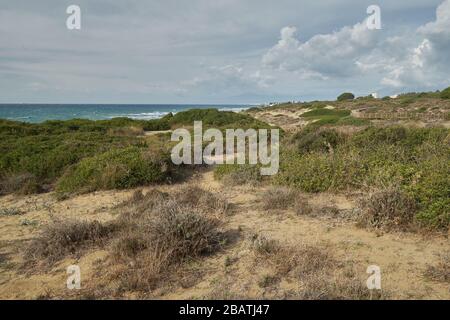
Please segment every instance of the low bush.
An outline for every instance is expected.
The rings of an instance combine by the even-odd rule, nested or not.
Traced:
[[[369,127],[338,140],[328,129],[313,127],[307,129],[290,137],[289,143],[285,144],[280,154],[280,171],[272,180],[279,185],[294,187],[306,192],[320,192],[329,191],[338,192],[350,190],[367,190],[373,188],[385,188],[396,187],[400,192],[414,201],[416,206],[414,222],[425,227],[438,228],[446,230],[450,224],[450,165],[450,150],[448,129],[441,128]],[[298,152],[299,145],[303,152]]]
[[[228,129],[239,128],[246,129],[251,128],[255,129],[262,128],[269,128],[270,126],[263,122],[255,119],[247,114],[239,113],[228,111],[220,111],[216,109],[192,109],[186,111],[178,112],[169,120],[169,124],[173,127],[182,125],[187,126],[193,126],[194,121],[202,121],[203,127],[225,128]]]
[[[432,280],[441,282],[448,283],[450,284],[450,251],[447,251],[442,253],[438,256],[439,260],[436,264],[430,265],[429,264],[424,272],[425,277]]]
[[[367,285],[354,273],[350,276],[346,275],[332,276],[326,274],[324,275],[315,275],[302,279],[302,289],[298,291],[297,299],[302,300],[378,300],[385,299],[390,295],[385,292],[380,292],[367,289]]]
[[[284,276],[289,273],[293,273],[298,277],[304,277],[320,271],[332,266],[333,260],[329,251],[324,248],[314,246],[304,245],[295,248],[287,245],[283,245],[278,241],[268,238],[262,235],[254,235],[252,241],[252,247],[257,259],[270,263],[279,276]]]
[[[143,128],[137,127],[120,127],[116,128],[111,128],[107,130],[107,134],[113,136],[140,136],[144,134],[144,132]]]
[[[330,109],[321,108],[317,109],[314,109],[310,111],[303,113],[301,116],[305,118],[319,118],[325,116],[335,116],[340,118],[342,117],[346,117],[350,115],[350,110],[344,110]]]
[[[370,125],[370,121],[366,119],[354,118],[356,117],[349,116],[345,116],[347,117],[340,118],[336,123],[337,125],[342,126],[366,126]]]
[[[0,177],[4,177],[1,187],[3,192],[13,192],[19,190],[26,184],[28,184],[27,190],[32,190],[29,184],[37,184],[36,192],[46,188],[46,185],[51,185],[59,178],[68,167],[80,161],[81,159],[105,152],[113,148],[119,148],[132,145],[139,146],[145,146],[145,143],[140,139],[134,137],[124,136],[112,136],[95,132],[77,132],[75,133],[53,134],[44,134],[32,135],[21,137],[0,136],[0,157]]]
[[[104,244],[106,239],[113,233],[116,227],[112,224],[103,224],[97,221],[92,222],[71,220],[61,220],[46,226],[38,237],[32,240],[26,249],[24,257],[27,264],[43,263],[49,265],[67,256],[78,253],[82,250],[90,247]]]
[[[445,90],[441,91],[440,96],[443,99],[450,99],[450,87],[446,88]]]
[[[404,193],[396,189],[389,189],[387,190],[379,191],[362,200],[360,206],[363,214],[359,217],[359,223],[364,226],[377,229],[396,230],[401,230],[403,231],[411,229],[413,224],[417,207],[414,200]]]
[[[307,202],[301,194],[301,193],[296,190],[288,188],[282,187],[272,187],[263,194],[261,200],[262,198],[263,209],[267,211],[272,210],[284,210],[291,209],[298,214],[302,215],[306,215],[310,213],[311,209]]]
[[[57,193],[62,197],[72,194],[89,192],[97,190],[120,189],[130,188],[143,185],[162,182],[170,176],[170,163],[168,155],[157,155],[146,152],[143,149],[135,147],[129,147],[122,149],[114,149],[96,156],[84,159],[70,169],[58,180],[56,188]]]
[[[305,300],[325,300],[358,299],[366,300],[374,298],[379,298],[378,295],[373,296],[363,280],[358,278],[355,272],[349,272],[336,262],[329,248],[315,245],[303,244],[293,247],[289,245],[285,245],[275,240],[266,237],[262,235],[257,234],[252,237],[252,247],[255,257],[255,265],[264,265],[269,266],[274,273],[272,277],[278,281],[282,278],[294,279],[300,283],[297,292],[291,294],[293,298]]]
[[[215,201],[207,204],[201,199],[209,193],[195,187],[185,187],[174,193],[166,194],[155,190],[145,194],[139,193],[134,195],[125,205],[119,217],[117,224],[121,226],[121,231],[112,248],[112,255],[118,262],[127,265],[126,269],[121,276],[122,290],[147,290],[155,287],[162,282],[175,275],[177,267],[182,263],[200,256],[213,253],[221,247],[225,240],[224,236],[220,229],[221,223],[220,216],[223,206],[215,207]],[[194,196],[195,192],[201,194],[192,199],[189,195]],[[133,267],[129,267],[129,261],[133,261]],[[187,191],[188,195],[183,195],[183,191]],[[206,204],[210,209],[206,211]]]
[[[223,180],[224,184],[232,186],[249,184],[247,185],[258,185],[262,181],[262,177],[260,173],[260,167],[257,165],[239,165],[235,164],[231,165],[224,165],[217,165],[214,170],[214,177],[219,180]]]
[[[98,156],[109,151],[133,146],[138,147],[148,147],[147,140],[151,148],[155,149],[154,144],[163,146],[164,151],[168,148],[169,135],[152,138],[142,136],[145,130],[157,131],[170,129],[181,126],[192,126],[195,120],[203,120],[204,127],[235,128],[269,128],[268,125],[247,115],[230,112],[222,112],[215,109],[195,109],[177,113],[176,116],[170,113],[160,119],[146,120],[135,120],[128,118],[116,118],[96,121],[83,119],[61,120],[52,120],[37,124],[19,122],[0,119],[0,175],[2,183],[0,183],[0,194],[13,192],[32,193],[50,190],[54,184],[68,169],[84,159]],[[126,163],[123,168],[113,167],[120,171],[127,170]],[[31,179],[23,179],[23,177],[34,177]]]
[[[173,196],[177,201],[178,203],[192,207],[194,207],[208,214],[212,212],[220,214],[227,214],[229,207],[229,205],[225,198],[221,197],[199,187],[190,185],[185,185],[174,192]]]
[[[337,101],[342,101],[351,100],[355,99],[355,95],[351,93],[347,92],[343,93],[337,97]]]
[[[344,141],[344,136],[336,131],[336,130],[324,128],[316,129],[311,129],[311,127],[308,127],[303,130],[295,134],[291,137],[290,142],[294,144],[300,153],[308,153],[313,151],[326,152],[332,152],[336,146]]]
[[[2,177],[0,181],[0,195],[8,194],[13,192],[24,195],[38,193],[42,190],[42,186],[38,182],[38,181],[34,175],[27,173],[21,174],[10,174]]]
[[[0,216],[16,216],[24,214],[24,212],[17,208],[1,208],[0,211]]]

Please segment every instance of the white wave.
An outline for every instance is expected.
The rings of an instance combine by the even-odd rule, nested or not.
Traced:
[[[218,109],[220,110],[218,111],[228,111],[237,112],[241,112],[245,110],[247,110],[251,107],[223,107]]]
[[[125,117],[133,119],[142,120],[147,120],[158,119],[163,117],[169,113],[176,114],[177,112],[190,110],[188,109],[182,110],[160,111],[147,112],[139,113],[117,114],[111,115],[107,118]],[[218,108],[219,111],[227,111],[240,112],[248,109],[251,107],[221,107],[223,108]]]
[[[140,120],[149,120],[161,118],[169,113],[170,112],[164,112],[156,111],[154,112],[141,113],[121,114],[117,114],[109,116],[109,118],[124,117]]]

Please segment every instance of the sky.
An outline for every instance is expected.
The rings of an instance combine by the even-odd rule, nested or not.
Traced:
[[[123,0],[119,1],[107,0],[0,0],[0,103],[149,103],[254,104],[278,101],[334,99],[342,92],[350,91],[359,96],[375,93],[382,96],[414,91],[433,91],[450,86],[450,0],[398,0],[394,1],[356,0],[319,0],[313,1],[291,0],[159,0]],[[81,30],[68,30],[66,8],[71,5],[78,5],[81,10]],[[377,4],[381,10],[381,30],[371,30],[367,26],[367,7]]]

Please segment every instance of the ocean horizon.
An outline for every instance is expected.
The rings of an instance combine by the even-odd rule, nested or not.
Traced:
[[[82,119],[97,120],[109,119],[119,117],[125,117],[144,120],[158,119],[171,112],[175,113],[186,110],[198,108],[201,109],[215,108],[221,111],[232,111],[237,112],[245,110],[256,105],[242,104],[0,104],[0,119],[4,119],[25,122],[38,123],[50,120],[66,120],[78,118]]]

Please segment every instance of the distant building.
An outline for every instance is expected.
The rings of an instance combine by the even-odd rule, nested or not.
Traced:
[[[378,99],[378,93],[372,93],[371,96],[376,99]]]

